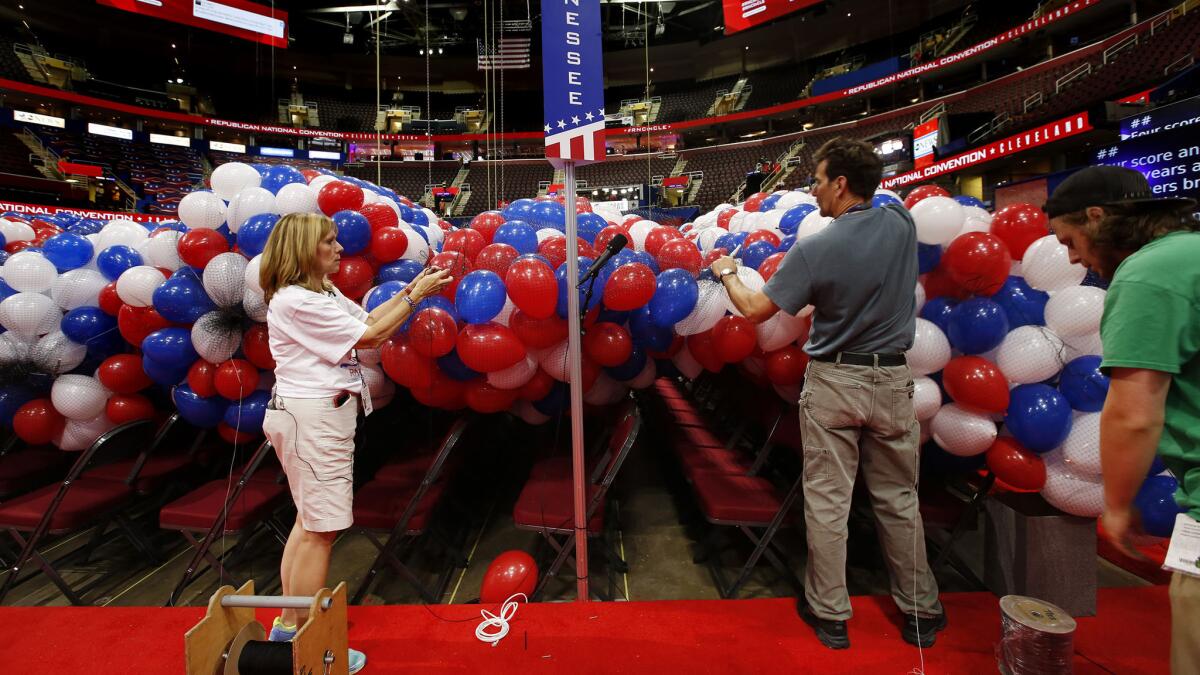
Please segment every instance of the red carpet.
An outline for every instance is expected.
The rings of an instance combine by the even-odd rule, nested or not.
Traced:
[[[391,606],[350,608],[350,642],[369,655],[368,673],[527,673],[532,671],[586,673],[786,673],[816,671],[907,674],[919,666],[917,651],[899,639],[894,606],[888,598],[858,597],[854,599],[855,617],[850,624],[851,650],[837,653],[821,646],[795,614],[792,600],[704,601],[539,604],[520,608],[509,636],[495,649],[474,640],[480,610],[474,606]],[[183,633],[204,613],[202,608],[0,608],[0,663],[5,673],[182,673]],[[1076,639],[1075,673],[1166,673],[1169,642],[1169,606],[1165,586],[1100,590],[1098,617],[1080,619]],[[944,595],[950,626],[926,653],[925,675],[997,672],[992,648],[1000,633],[997,597],[983,593]],[[260,612],[259,619],[269,626],[270,612]]]

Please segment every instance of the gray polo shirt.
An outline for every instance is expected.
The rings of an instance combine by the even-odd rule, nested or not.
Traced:
[[[811,332],[805,350],[810,356],[832,356],[839,352],[876,353],[901,353],[912,347],[915,331],[915,286],[918,274],[916,227],[908,211],[900,205],[890,204],[883,207],[851,212],[840,217],[819,233],[796,242],[763,290],[775,305],[793,316],[809,303],[815,307]]]

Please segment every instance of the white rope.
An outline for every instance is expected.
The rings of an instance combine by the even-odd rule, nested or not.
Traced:
[[[510,632],[510,622],[515,615],[520,603],[515,600],[519,597],[528,602],[528,597],[523,593],[515,593],[503,603],[499,615],[494,614],[486,610],[481,610],[481,615],[484,620],[476,627],[475,636],[482,642],[487,643],[494,647]],[[491,627],[496,629],[490,632]]]

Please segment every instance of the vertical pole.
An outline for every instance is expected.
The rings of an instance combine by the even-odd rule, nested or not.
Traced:
[[[581,351],[580,298],[576,287],[579,278],[578,259],[575,166],[573,161],[566,161],[563,165],[565,181],[565,223],[567,251],[568,323],[568,351],[573,482],[574,521],[576,570],[578,601],[587,602],[590,598],[588,587],[587,524],[586,499]]]

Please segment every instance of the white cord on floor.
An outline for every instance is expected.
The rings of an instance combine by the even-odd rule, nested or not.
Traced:
[[[519,603],[515,599],[519,597],[528,602],[528,597],[523,593],[515,593],[503,603],[498,616],[486,610],[481,610],[481,614],[484,620],[478,625],[475,631],[475,637],[485,643],[490,643],[494,648],[509,632],[510,628],[509,621],[515,616]],[[495,627],[495,632],[489,632],[490,627]]]

